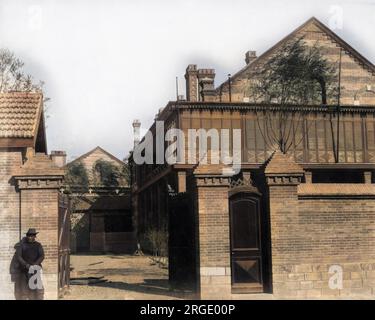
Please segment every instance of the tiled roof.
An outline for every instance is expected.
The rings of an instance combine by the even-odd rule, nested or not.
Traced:
[[[302,173],[304,172],[302,167],[295,162],[293,158],[289,155],[288,154],[284,154],[280,151],[276,151],[271,157],[271,159],[268,163],[266,167],[265,172],[267,174],[283,174]]]
[[[0,138],[32,138],[36,137],[42,106],[42,93],[15,92],[8,93],[0,93]]]

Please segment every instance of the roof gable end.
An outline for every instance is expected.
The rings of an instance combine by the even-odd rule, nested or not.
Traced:
[[[84,154],[68,163],[67,165],[70,165],[74,163],[79,162],[89,157],[93,154],[97,152],[101,153],[112,159],[112,160],[116,162],[120,165],[122,165],[125,163],[110,153],[99,146],[98,146]]]
[[[357,51],[335,33],[326,26],[316,18],[312,17],[307,21],[266,51],[256,59],[236,73],[231,77],[232,81],[239,77],[245,73],[250,72],[260,63],[264,61],[275,52],[283,46],[286,42],[303,34],[309,32],[321,32],[332,41],[334,42],[346,52],[357,62],[374,75],[375,75],[375,65]],[[219,91],[221,87],[228,84],[228,80],[220,85],[216,90]]]

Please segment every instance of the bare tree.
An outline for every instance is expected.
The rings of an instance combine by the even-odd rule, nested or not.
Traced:
[[[315,104],[327,105],[327,101],[332,101],[337,95],[337,68],[336,63],[332,63],[326,60],[322,53],[322,49],[316,44],[312,46],[307,46],[302,37],[287,42],[283,47],[274,54],[263,64],[258,66],[254,73],[251,75],[250,84],[248,88],[249,94],[254,102],[261,102],[274,107],[257,114],[258,125],[267,146],[271,148],[278,148],[281,152],[286,153],[293,144],[293,139],[302,124],[303,113],[292,112],[286,107],[292,105],[317,105]],[[264,122],[264,126],[262,129],[259,122],[260,117]],[[299,142],[294,139],[294,143],[302,143],[302,138]]]
[[[44,84],[42,81],[35,83],[32,76],[29,74],[25,74],[23,70],[24,64],[21,60],[16,57],[15,54],[8,49],[4,48],[0,48],[0,93],[12,91],[40,92],[41,92]]]
[[[0,93],[4,93],[13,91],[24,92],[43,92],[44,81],[35,82],[33,78],[30,74],[26,74],[23,69],[25,63],[18,59],[13,52],[6,48],[0,48]],[[43,97],[44,106],[45,114],[46,114],[48,107],[47,102],[51,99],[47,97]],[[45,116],[48,118],[48,115]]]

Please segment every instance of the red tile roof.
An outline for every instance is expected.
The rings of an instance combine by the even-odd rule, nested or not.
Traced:
[[[42,111],[43,99],[41,93],[17,92],[12,92],[8,93],[0,93],[0,138],[35,138],[37,134]]]

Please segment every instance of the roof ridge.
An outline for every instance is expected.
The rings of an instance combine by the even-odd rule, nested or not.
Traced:
[[[96,146],[96,147],[87,152],[83,154],[77,158],[67,163],[67,165],[74,163],[72,162],[76,162],[80,161],[88,156],[92,153],[96,151],[97,150],[99,150],[106,154],[111,158],[116,161],[121,163],[125,163],[123,161],[119,159],[115,156],[101,147],[100,146]]]
[[[42,96],[43,94],[42,92],[26,91],[10,91],[6,92],[0,92],[0,96],[28,96],[33,95],[38,96]]]

